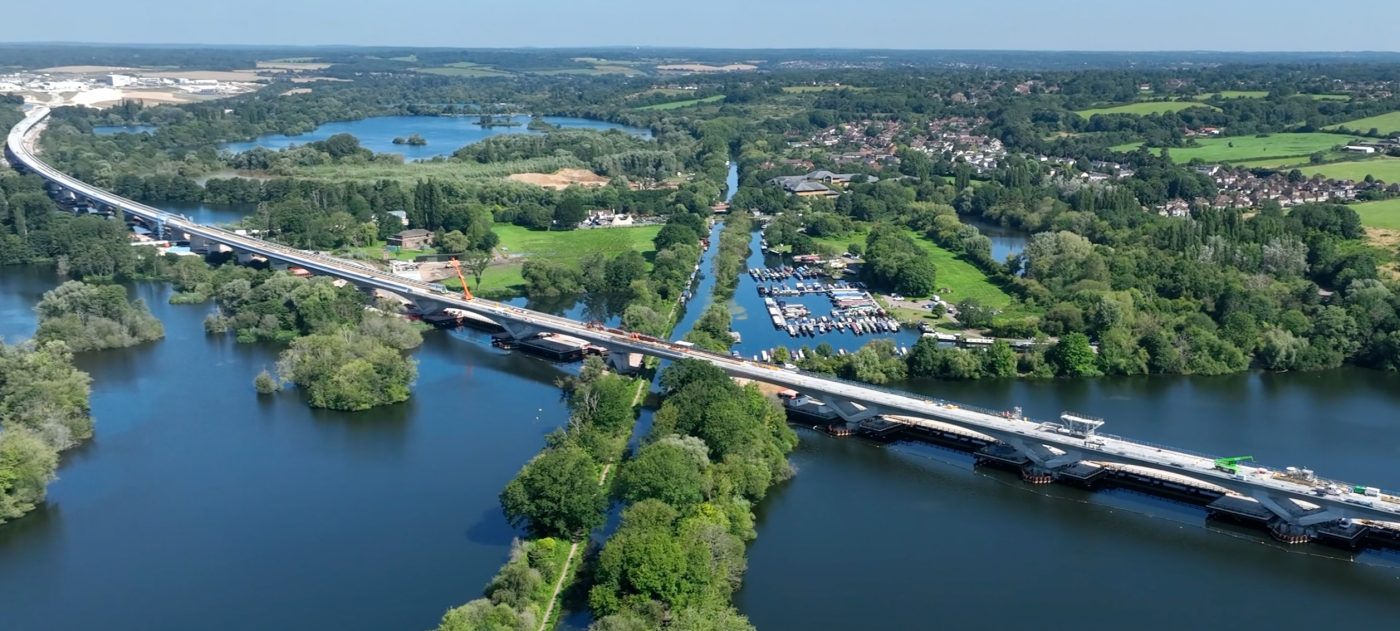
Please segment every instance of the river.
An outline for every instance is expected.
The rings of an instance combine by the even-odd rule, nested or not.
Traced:
[[[1122,491],[1090,493],[1059,486],[1031,487],[1012,474],[974,469],[968,455],[916,443],[881,445],[802,430],[802,442],[792,459],[798,475],[759,505],[759,538],[750,548],[749,569],[737,603],[760,629],[1041,628],[1060,625],[1084,629],[1173,629],[1243,623],[1264,628],[1305,628],[1312,625],[1389,628],[1400,611],[1400,553],[1364,552],[1353,563],[1347,554],[1313,545],[1284,549],[1261,533],[1206,524],[1201,509]],[[1254,454],[1269,464],[1311,466],[1324,475],[1394,487],[1399,484],[1400,426],[1393,419],[1400,397],[1395,376],[1352,368],[1316,374],[1245,374],[1223,377],[1180,377],[917,384],[919,392],[1000,409],[1019,403],[1031,414],[1049,418],[1065,408],[1107,417],[1109,432],[1225,455]]]
[[[362,146],[374,152],[403,154],[407,160],[418,160],[450,155],[462,147],[494,136],[506,134],[538,134],[527,128],[530,116],[516,116],[511,119],[519,125],[486,127],[479,125],[477,117],[383,116],[357,120],[325,123],[309,133],[294,135],[269,135],[245,142],[225,143],[220,148],[237,154],[260,146],[274,150],[325,139],[340,133],[349,133],[358,138]],[[652,138],[649,130],[590,119],[569,117],[543,117],[544,121],[565,129],[617,130],[642,138]],[[393,138],[407,137],[416,133],[427,141],[426,146],[394,145]]]
[[[567,415],[552,380],[571,369],[490,348],[484,333],[434,331],[414,356],[422,363],[413,399],[405,404],[359,415],[310,410],[292,392],[260,400],[250,387],[253,374],[274,362],[278,347],[204,335],[202,321],[210,306],[169,306],[167,285],[139,282],[130,287],[166,325],[166,340],[130,349],[80,355],[79,365],[92,374],[96,439],[66,455],[45,507],[0,528],[0,628],[9,629],[289,628],[416,629],[430,628],[445,609],[474,598],[505,559],[514,531],[501,518],[496,494]],[[749,548],[749,568],[736,604],[761,629],[1046,627],[1166,629],[1243,623],[1283,629],[1314,625],[1385,628],[1400,611],[1400,553],[1368,551],[1355,557],[1317,546],[1282,548],[1260,533],[1207,524],[1201,509],[1122,491],[1090,493],[1059,486],[1030,487],[1011,474],[973,469],[969,455],[917,443],[877,444],[804,430],[792,459],[798,473],[757,506],[759,539]],[[1394,420],[1400,397],[1396,375],[1355,369],[1328,372],[1189,377],[910,383],[904,388],[999,410],[1017,404],[1032,416],[1051,417],[1066,409],[1104,417],[1112,433],[1223,455],[1253,454],[1268,464],[1309,466],[1325,476],[1400,488],[1400,426]],[[0,268],[0,335],[11,342],[33,335],[33,303],[59,280],[45,268]],[[678,333],[703,309],[710,296],[704,276]],[[564,628],[584,628],[589,617],[575,602]],[[735,301],[754,294],[745,275]]]

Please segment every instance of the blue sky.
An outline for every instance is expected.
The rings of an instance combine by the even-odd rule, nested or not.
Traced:
[[[1400,38],[1385,33],[1400,20],[1400,1],[1387,0],[1125,0],[1092,3],[1081,0],[713,0],[682,2],[667,0],[79,0],[13,1],[0,11],[8,24],[25,24],[25,29],[6,29],[11,41],[65,41],[228,44],[344,44],[472,47],[633,45],[650,46],[1073,50],[1398,50]]]

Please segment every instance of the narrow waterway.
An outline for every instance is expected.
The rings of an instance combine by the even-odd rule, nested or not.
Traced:
[[[444,610],[476,597],[506,558],[515,530],[505,523],[498,505],[498,492],[568,416],[553,381],[569,368],[493,349],[484,333],[432,331],[414,356],[421,364],[412,400],[404,404],[356,414],[312,410],[293,392],[260,399],[250,386],[253,375],[276,361],[278,347],[206,336],[201,323],[210,306],[171,306],[164,284],[140,283],[131,288],[166,325],[167,339],[135,348],[80,355],[78,365],[92,375],[96,436],[89,444],[66,454],[45,506],[0,528],[0,628],[18,630],[195,628],[204,629],[422,629],[434,626]],[[31,336],[35,326],[32,305],[59,280],[49,271],[33,268],[0,268],[0,334],[13,341]]]

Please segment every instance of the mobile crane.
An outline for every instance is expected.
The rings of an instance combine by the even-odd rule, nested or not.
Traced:
[[[454,257],[450,259],[450,263],[456,272],[462,285],[462,291],[464,300],[470,301],[474,299],[473,295],[471,293],[466,279],[461,269],[458,259]]]
[[[1215,468],[1222,471],[1233,474],[1238,473],[1238,465],[1242,462],[1250,462],[1255,459],[1251,456],[1239,456],[1237,457],[1228,457],[1216,459],[1214,463]]]

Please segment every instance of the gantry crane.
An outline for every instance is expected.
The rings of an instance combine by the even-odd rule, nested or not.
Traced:
[[[456,272],[462,285],[462,291],[464,299],[470,301],[474,298],[469,289],[467,281],[461,269],[460,264],[457,258],[454,257],[450,259],[450,263]]]

